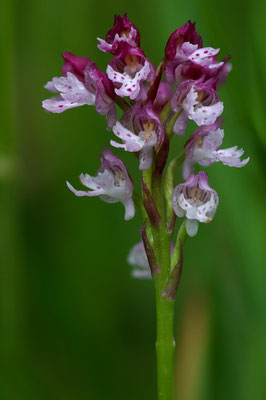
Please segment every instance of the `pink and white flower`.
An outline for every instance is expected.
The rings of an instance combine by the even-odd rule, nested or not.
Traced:
[[[204,171],[200,171],[196,176],[193,170],[185,183],[177,185],[174,191],[172,201],[173,208],[175,213],[178,217],[182,217],[186,216],[186,229],[189,236],[195,236],[198,230],[198,222],[206,223],[211,221],[215,214],[219,201],[217,193],[209,185],[208,175]]]
[[[123,162],[113,154],[107,147],[103,152],[103,157],[100,157],[101,161],[101,166],[97,173],[96,177],[93,177],[87,174],[80,174],[80,180],[83,185],[90,189],[89,191],[83,191],[74,189],[67,181],[67,185],[72,192],[77,196],[86,196],[90,197],[95,196],[99,196],[104,202],[111,203],[121,202],[125,208],[125,220],[129,220],[135,216],[135,207],[132,198],[133,190],[133,186],[131,178]]]
[[[48,111],[55,113],[60,113],[68,109],[85,105],[95,105],[96,112],[101,115],[106,115],[108,128],[111,129],[116,121],[116,109],[114,101],[115,95],[113,85],[104,72],[100,71],[91,60],[76,56],[70,53],[63,54],[65,61],[62,69],[65,76],[59,78],[55,77],[45,85],[45,88],[53,92],[58,92],[59,96],[49,99],[43,101],[43,107]]]
[[[139,103],[122,116],[121,122],[117,122],[113,129],[114,134],[124,143],[118,143],[112,140],[110,141],[111,145],[117,148],[124,148],[125,151],[134,152],[138,152],[139,162],[139,169],[145,170],[151,167],[154,149],[157,149],[162,142],[164,133],[164,130],[161,122],[157,114],[152,109],[151,105],[149,104],[143,107]]]
[[[49,99],[42,101],[42,106],[48,111],[55,113],[60,113],[71,108],[77,107],[85,105],[95,105],[95,95],[87,90],[84,84],[72,73],[68,72],[66,77],[55,77],[49,82],[45,86],[45,88],[53,92],[58,92],[59,96]]]
[[[127,18],[126,12],[123,17],[115,15],[114,18],[114,25],[111,30],[107,33],[105,40],[97,38],[100,43],[98,46],[99,49],[105,52],[110,52],[115,54],[119,47],[122,42],[128,43],[130,45],[136,47],[140,47],[140,35],[138,30],[134,24]]]
[[[119,52],[111,61],[108,66],[106,71],[109,79],[111,80],[116,88],[115,91],[118,96],[123,97],[128,97],[132,100],[146,100],[146,92],[143,83],[144,81],[151,82],[154,78],[155,74],[155,70],[151,63],[145,56],[143,52],[138,48],[130,46],[126,43],[122,43]]]
[[[193,133],[185,145],[185,149],[186,157],[184,162],[182,171],[183,179],[187,179],[191,173],[194,165],[197,163],[200,165],[205,167],[220,161],[225,165],[238,168],[242,167],[248,163],[249,157],[243,160],[239,159],[244,154],[244,150],[240,149],[236,146],[226,149],[220,149],[224,135],[224,131],[220,127],[221,123],[218,119],[215,123],[209,126],[205,126],[198,129]]]
[[[181,113],[174,126],[173,130],[176,134],[181,135],[185,133],[189,119],[194,121],[199,126],[213,124],[223,111],[223,104],[220,100],[215,88],[215,81],[211,79],[207,82],[188,80],[179,85],[174,94],[171,102],[172,110],[176,113],[181,112]]]
[[[165,70],[166,80],[170,83],[179,83],[187,79],[197,80],[204,77],[205,80],[212,78],[216,79],[217,84],[221,84],[226,80],[227,76],[231,69],[231,65],[226,62],[231,58],[228,57],[217,63],[217,56],[220,50],[209,47],[203,47],[202,39],[197,33],[195,29],[195,25],[188,21],[186,24],[174,32],[169,39],[165,51],[166,57],[168,61]]]

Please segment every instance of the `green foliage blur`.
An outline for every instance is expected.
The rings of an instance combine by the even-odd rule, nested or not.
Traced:
[[[140,217],[124,222],[122,204],[106,204],[95,198],[77,198],[65,186],[66,179],[77,186],[80,172],[94,173],[99,165],[99,154],[113,136],[106,129],[106,121],[90,107],[75,108],[59,115],[49,114],[42,109],[40,101],[50,96],[43,86],[48,80],[61,74],[62,52],[68,51],[92,58],[103,70],[110,57],[97,49],[96,37],[103,38],[113,23],[113,14],[126,12],[142,33],[142,49],[155,65],[160,63],[169,34],[189,19],[195,20],[205,45],[221,48],[221,56],[232,55],[233,69],[226,84],[220,91],[225,107],[224,115],[225,147],[236,145],[244,148],[251,161],[244,169],[230,168],[217,164],[208,169],[211,184],[219,193],[220,203],[214,222],[201,226],[198,236],[187,243],[181,285],[177,296],[176,317],[176,400],[261,400],[266,398],[266,308],[265,229],[265,191],[263,170],[265,166],[266,124],[265,100],[266,86],[265,16],[266,4],[263,0],[250,2],[238,0],[142,1],[126,2],[104,2],[88,0],[34,0],[2,0],[0,6],[1,54],[0,215],[0,262],[1,268],[0,291],[0,400],[79,400],[156,399],[155,336],[155,308],[153,282],[133,280],[126,262],[128,251],[139,239]],[[135,157],[117,150],[135,178],[139,177]],[[181,149],[186,139],[174,137],[172,154]]]

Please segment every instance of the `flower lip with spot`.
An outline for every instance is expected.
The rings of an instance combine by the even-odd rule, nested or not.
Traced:
[[[178,51],[184,42],[188,42],[193,45],[197,45],[200,49],[201,48],[203,44],[201,36],[196,32],[195,27],[196,22],[192,23],[189,19],[189,21],[184,24],[184,25],[173,32],[170,36],[166,45],[165,52],[165,54],[167,59],[172,61],[177,55],[178,57]]]
[[[115,15],[114,18],[114,26],[109,31],[106,36],[105,40],[97,38],[100,42],[98,46],[99,49],[105,52],[110,52],[115,54],[119,48],[122,42],[125,42],[132,46],[136,47],[140,47],[140,35],[138,30],[134,24],[127,18],[126,12],[123,17]]]
[[[196,80],[203,77],[207,80],[211,78],[216,79],[219,85],[225,82],[227,76],[231,69],[231,64],[226,63],[231,57],[229,56],[218,62],[216,57],[221,49],[215,49],[211,47],[205,47],[203,48],[197,44],[193,44],[188,41],[183,43],[178,49],[175,58],[167,63],[165,71],[166,80],[170,83],[179,83],[187,79],[191,79]]]
[[[216,80],[213,79],[203,82],[203,78],[197,81],[189,80],[182,83],[176,90],[172,98],[171,104],[172,110],[176,113],[182,111],[173,128],[174,133],[181,135],[185,133],[187,125],[189,119],[193,120],[199,126],[213,124],[223,111],[223,104],[220,100],[218,95],[215,89],[216,85]]]
[[[80,174],[80,180],[82,184],[92,190],[86,191],[81,191],[74,189],[67,181],[67,185],[72,192],[77,196],[86,196],[90,197],[95,196],[99,196],[104,202],[111,203],[121,202],[125,208],[125,220],[128,220],[134,217],[135,211],[134,203],[132,199],[133,190],[133,186],[131,178],[123,162],[113,154],[107,147],[103,152],[103,157],[100,157],[101,161],[101,165],[95,177],[85,174]]]
[[[48,111],[55,113],[60,113],[68,109],[85,105],[95,105],[95,95],[87,90],[85,86],[75,75],[68,71],[67,77],[61,77],[59,78],[55,77],[49,82],[45,86],[45,88],[53,92],[59,92],[61,95],[43,101],[42,106]]]
[[[239,159],[244,153],[243,149],[239,149],[235,146],[227,149],[220,149],[224,135],[224,131],[220,129],[221,123],[219,119],[214,124],[197,129],[191,136],[185,145],[186,158],[183,164],[182,173],[183,178],[186,179],[190,174],[193,168],[194,164],[198,163],[200,165],[206,167],[216,162],[220,161],[225,165],[238,168],[242,167],[248,163],[249,157],[243,160]]]
[[[143,107],[138,103],[132,108],[127,111],[121,119],[121,123],[117,122],[113,129],[114,134],[124,143],[121,144],[111,140],[111,145],[118,148],[124,148],[126,151],[139,153],[139,167],[142,171],[147,169],[152,165],[153,149],[157,149],[163,141],[164,131],[162,124],[157,115],[152,109],[151,103]]]
[[[186,216],[186,228],[189,236],[193,236],[197,233],[198,227],[198,222],[202,222],[205,223],[210,222],[215,214],[219,201],[217,193],[209,185],[208,176],[204,171],[200,171],[196,176],[193,170],[185,183],[177,185],[174,191],[172,201],[173,208],[175,213],[178,217],[182,217]]]
[[[68,109],[84,105],[95,105],[96,112],[101,115],[106,115],[108,128],[111,129],[116,121],[116,109],[114,101],[115,95],[113,85],[104,72],[98,70],[95,64],[91,60],[87,59],[85,69],[83,64],[85,59],[84,59],[79,63],[80,68],[79,72],[83,71],[83,76],[81,80],[80,74],[68,71],[66,77],[54,78],[44,86],[45,88],[53,92],[59,92],[61,96],[59,96],[43,101],[43,107],[48,111],[55,113],[60,113]],[[75,62],[75,57],[80,58],[69,53],[74,60]]]
[[[147,94],[142,92],[144,88],[143,83],[144,81],[151,82],[155,76],[155,70],[152,64],[145,56],[142,50],[136,47],[133,47],[124,42],[120,45],[119,51],[109,64],[106,71],[109,79],[113,82],[116,87],[115,91],[118,96],[123,97],[128,97],[132,100],[144,100],[143,96]]]

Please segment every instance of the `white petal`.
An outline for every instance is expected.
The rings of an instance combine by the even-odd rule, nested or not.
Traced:
[[[198,230],[199,222],[195,219],[187,219],[186,222],[186,229],[187,233],[190,237],[194,237],[197,234]]]

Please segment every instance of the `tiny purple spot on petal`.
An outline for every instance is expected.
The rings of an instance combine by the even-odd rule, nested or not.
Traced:
[[[64,106],[62,105],[57,106],[60,108],[61,108]]]
[[[198,52],[196,55],[197,57],[201,55],[199,54]]]
[[[203,113],[206,113],[206,110],[202,110]]]
[[[204,54],[207,54],[208,53],[207,49],[205,52],[204,50]]]
[[[131,137],[131,135],[129,134],[126,135],[129,137]]]
[[[101,189],[101,187],[99,186],[97,186],[97,189]]]
[[[128,88],[127,91],[132,92],[132,89]]]

